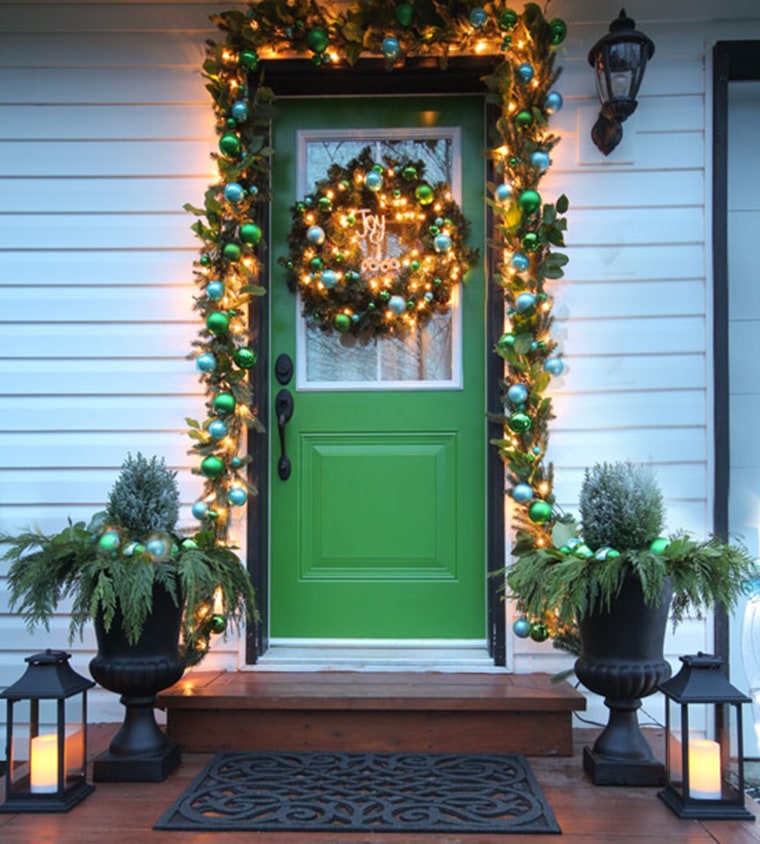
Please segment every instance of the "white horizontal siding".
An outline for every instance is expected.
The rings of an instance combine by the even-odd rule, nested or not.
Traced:
[[[16,531],[33,523],[50,532],[102,509],[126,452],[162,455],[179,474],[182,524],[191,525],[190,507],[202,484],[190,471],[185,417],[204,418],[204,398],[193,363],[186,359],[199,327],[193,304],[192,265],[198,244],[190,229],[194,217],[181,209],[184,202],[200,203],[214,170],[210,155],[216,144],[213,114],[200,69],[206,38],[217,35],[208,15],[232,4],[213,2],[37,3],[0,1],[0,412],[0,530]],[[70,649],[74,668],[86,676],[95,645],[91,628],[69,647],[66,607],[52,620],[51,629],[27,633],[20,618],[9,610],[0,574],[0,661],[0,688],[20,675],[24,656],[46,647]],[[90,697],[91,720],[119,720],[124,712],[115,695],[97,690]],[[234,637],[225,643],[220,638],[209,667],[237,667],[239,646]]]

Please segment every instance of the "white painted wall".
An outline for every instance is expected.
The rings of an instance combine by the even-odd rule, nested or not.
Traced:
[[[162,454],[180,473],[185,520],[198,487],[183,438],[184,416],[202,413],[202,395],[186,355],[197,330],[193,313],[191,264],[197,252],[183,202],[198,202],[213,172],[209,155],[215,144],[210,105],[199,71],[205,38],[216,35],[207,15],[232,3],[184,0],[173,2],[0,0],[0,529],[14,530],[36,521],[45,529],[57,529],[68,516],[81,519],[101,507],[127,450]],[[556,286],[557,331],[570,369],[557,386],[551,450],[561,504],[573,510],[584,467],[598,460],[628,458],[653,461],[667,497],[670,527],[709,531],[711,461],[709,159],[709,51],[716,39],[760,38],[760,16],[754,0],[733,0],[718,7],[711,1],[642,0],[628,10],[658,47],[643,83],[638,112],[626,123],[624,142],[607,160],[589,143],[588,132],[598,109],[586,53],[619,11],[619,4],[598,0],[553,0],[549,12],[567,20],[571,33],[559,50],[565,106],[552,123],[563,137],[542,192],[548,200],[564,192],[570,197],[568,277]],[[11,616],[0,580],[0,687],[17,678],[26,654],[47,646],[65,647],[66,616],[56,618],[51,633],[27,637],[17,616]],[[509,636],[515,670],[556,670],[568,662],[549,647],[514,640]],[[667,641],[669,656],[710,648],[710,626],[694,620]],[[91,720],[119,718],[113,696],[95,694]],[[217,647],[206,666],[235,666],[240,658],[233,642]],[[85,674],[94,644],[90,636],[72,647],[76,669]]]

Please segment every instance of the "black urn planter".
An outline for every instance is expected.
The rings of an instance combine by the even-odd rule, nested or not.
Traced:
[[[608,724],[591,748],[584,748],[583,765],[596,785],[656,786],[665,783],[664,765],[654,755],[638,724],[637,711],[641,706],[641,699],[655,692],[658,685],[670,677],[671,669],[662,652],[672,593],[669,580],[659,606],[649,606],[645,603],[639,579],[632,575],[626,578],[620,593],[610,605],[609,611],[591,614],[579,622],[582,656],[575,662],[575,672],[579,680],[591,691],[604,696],[609,712]]]
[[[134,645],[129,644],[121,626],[121,614],[117,612],[110,630],[106,632],[99,617],[94,623],[99,653],[90,662],[90,674],[102,687],[121,695],[120,701],[126,708],[124,722],[106,752],[95,758],[93,773],[94,781],[139,781],[158,782],[164,780],[181,759],[178,745],[169,739],[156,722],[154,712],[157,693],[180,679],[186,665],[178,650],[182,613],[182,606],[177,607],[163,587],[155,586],[153,598],[153,610],[147,619],[140,637]]]

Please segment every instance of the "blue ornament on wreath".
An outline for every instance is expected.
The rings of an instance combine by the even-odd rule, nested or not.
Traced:
[[[401,47],[397,37],[389,36],[384,38],[382,42],[381,49],[384,56],[388,59],[395,59],[400,55]]]
[[[325,241],[326,236],[324,230],[319,226],[312,226],[307,229],[306,238],[309,243],[313,245],[322,245]]]
[[[488,15],[484,8],[480,7],[476,7],[471,10],[469,17],[470,23],[476,28],[481,28],[488,22]]]
[[[196,367],[201,372],[210,372],[214,370],[217,364],[216,357],[211,353],[206,352],[199,355],[196,359]]]
[[[495,196],[498,202],[505,202],[511,198],[513,191],[512,187],[506,183],[500,183],[495,190]]]
[[[159,559],[166,557],[169,550],[169,546],[166,540],[160,537],[153,537],[146,542],[145,547],[146,549],[154,558]]]
[[[228,432],[227,424],[223,421],[218,419],[211,422],[208,427],[208,432],[212,439],[219,440],[225,437]]]
[[[556,91],[550,91],[547,95],[544,103],[546,112],[550,115],[559,111],[563,105],[563,99],[560,93]]]
[[[532,153],[530,158],[531,164],[541,172],[546,171],[550,165],[551,160],[548,154],[542,150],[537,150]]]
[[[233,182],[226,185],[224,189],[224,196],[226,200],[233,204],[237,204],[245,197],[246,193],[245,189],[238,183]]]
[[[533,499],[533,491],[531,485],[524,483],[519,483],[512,489],[512,496],[514,501],[519,504],[527,503],[529,501]]]
[[[530,259],[525,254],[517,252],[513,254],[510,262],[513,268],[518,272],[522,272],[528,269],[530,265]]]
[[[249,113],[248,104],[242,100],[234,102],[231,108],[231,114],[233,118],[238,121],[244,121],[248,119]]]
[[[522,313],[528,310],[534,306],[536,299],[535,295],[532,293],[526,292],[518,295],[516,302],[516,309],[518,313]]]
[[[394,314],[398,316],[404,313],[407,309],[406,300],[401,296],[395,295],[390,298],[388,303],[388,307]]]
[[[450,236],[442,233],[437,235],[434,240],[434,248],[437,253],[443,253],[449,251],[452,246],[452,240]]]
[[[516,70],[518,76],[523,83],[529,83],[533,78],[534,74],[534,70],[531,64],[526,62],[519,65]]]
[[[337,274],[333,270],[327,269],[320,274],[320,279],[325,288],[329,289],[333,289],[337,284],[338,278]]]
[[[246,503],[248,496],[247,491],[242,487],[231,487],[228,492],[227,500],[230,505],[235,506],[241,506]]]
[[[564,370],[564,363],[559,357],[551,357],[546,359],[543,366],[544,370],[555,376],[561,375]]]
[[[192,506],[191,511],[194,518],[199,521],[202,521],[206,519],[208,514],[208,504],[204,501],[198,500]]]
[[[205,290],[206,294],[211,301],[219,301],[223,298],[225,291],[225,286],[221,281],[215,280],[208,283]]]
[[[527,400],[529,393],[527,387],[521,383],[517,383],[511,385],[508,389],[507,394],[507,398],[510,403],[514,405],[521,405]]]
[[[529,637],[531,626],[530,622],[524,617],[523,617],[516,620],[513,625],[513,632],[516,637],[524,639]]]
[[[375,192],[379,191],[383,186],[384,182],[382,174],[375,170],[370,170],[365,176],[364,181],[365,185],[370,191]]]

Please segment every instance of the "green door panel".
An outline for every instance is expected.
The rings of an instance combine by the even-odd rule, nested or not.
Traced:
[[[299,368],[296,352],[297,308],[294,295],[287,288],[277,257],[287,254],[291,207],[296,200],[296,130],[457,126],[462,127],[461,206],[471,226],[469,242],[480,249],[481,259],[468,275],[462,293],[462,388],[360,389],[297,389],[295,377],[286,388],[293,394],[294,412],[285,432],[292,471],[286,482],[271,472],[270,636],[276,638],[484,639],[486,634],[484,321],[485,317],[484,250],[483,101],[482,97],[281,99],[273,127],[274,141],[271,258],[272,268],[270,362],[286,352]],[[280,456],[276,419],[270,409],[273,468]],[[281,387],[273,380],[273,397]]]

